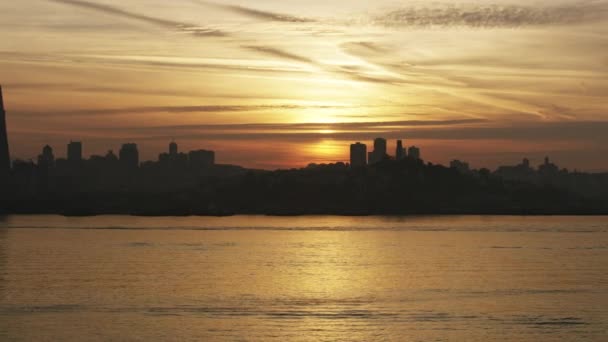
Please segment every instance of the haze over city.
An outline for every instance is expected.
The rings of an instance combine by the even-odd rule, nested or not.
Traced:
[[[218,162],[267,169],[304,166],[309,163],[348,161],[351,141],[371,142],[377,136],[423,147],[425,160],[446,164],[455,157],[469,162],[476,168],[518,163],[525,156],[538,165],[547,154],[564,167],[593,171],[608,170],[608,104],[605,97],[608,90],[608,1],[473,1],[436,3],[395,1],[276,1],[122,0],[85,1],[77,0],[24,0],[0,2],[0,80],[4,88],[12,158],[34,159],[46,143],[61,150],[70,139],[86,141],[84,154],[105,154],[110,147],[117,151],[122,143],[137,140],[143,160],[152,159],[174,138],[185,151],[203,146],[217,152]]]

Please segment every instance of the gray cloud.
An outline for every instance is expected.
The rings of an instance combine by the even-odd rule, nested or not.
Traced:
[[[78,7],[88,9],[122,18],[134,20],[161,27],[175,30],[192,34],[196,36],[213,36],[217,37],[226,36],[227,34],[219,30],[167,19],[153,17],[141,14],[130,12],[122,9],[107,5],[99,4],[91,2],[79,0],[47,0],[49,1]]]
[[[242,46],[242,48],[253,51],[280,58],[313,65],[318,65],[320,64],[312,59],[289,52],[278,48],[267,46],[260,46],[248,45],[246,46]]]
[[[356,49],[361,49],[369,51],[375,53],[384,53],[389,52],[389,49],[376,43],[364,41],[361,41],[357,42],[351,42],[343,43],[340,47],[344,50],[348,52],[348,51]]]
[[[354,130],[366,131],[369,130],[381,131],[382,129],[391,130],[399,128],[416,127],[435,127],[444,126],[473,125],[487,123],[487,120],[481,119],[453,119],[449,120],[411,120],[389,121],[365,122],[320,123],[255,123],[233,124],[213,124],[191,125],[160,126],[156,127],[146,127],[141,129],[148,131],[185,130],[228,131],[251,131],[254,133],[261,130],[268,132],[273,131],[279,132],[284,131],[300,131],[304,133],[308,131],[325,130],[347,131]],[[124,130],[135,130],[138,128],[132,127],[125,127]],[[115,131],[118,128],[110,128]],[[327,106],[325,108],[335,108]],[[301,107],[292,106],[296,108]]]
[[[338,75],[353,80],[361,82],[385,84],[386,85],[393,85],[402,83],[402,80],[388,77],[382,77],[366,73],[362,70],[357,69],[350,66],[337,66],[327,65],[304,56],[298,55],[288,51],[279,48],[268,46],[255,46],[250,45],[246,46],[242,46],[242,48],[261,53],[271,56],[307,64],[318,68],[326,72]]]
[[[203,1],[195,1],[195,2],[206,6],[210,6],[226,10],[245,16],[257,19],[272,21],[286,22],[299,23],[309,23],[317,21],[309,18],[304,18],[285,14],[267,11],[260,10],[241,6],[220,4]]]
[[[150,131],[142,130],[142,139],[150,140],[175,138],[186,139],[230,140],[235,141],[257,140],[262,141],[306,142],[330,139],[345,141],[366,141],[379,136],[389,139],[442,140],[509,140],[513,141],[547,143],[564,141],[581,142],[602,146],[608,143],[608,137],[605,133],[608,129],[608,121],[584,121],[581,122],[520,123],[516,125],[470,126],[447,125],[443,127],[388,127],[384,129],[377,127],[362,131],[338,131],[331,133],[324,133],[311,131],[293,132],[272,131],[264,132],[248,131],[240,132],[225,130],[209,131],[183,130],[176,128],[166,128],[158,130],[159,136],[149,135]],[[133,128],[132,133],[139,129]],[[168,131],[173,134],[165,135]]]
[[[546,7],[536,6],[502,5],[458,5],[448,4],[424,7],[407,7],[396,9],[372,18],[372,23],[385,26],[396,27],[436,27],[457,26],[479,28],[489,28],[500,27],[511,28],[525,26],[579,24],[605,20],[608,16],[608,3],[586,2],[582,3]]]
[[[107,58],[101,57],[99,58],[89,58],[88,61],[93,62],[97,62],[107,64],[132,65],[164,67],[169,68],[204,69],[210,69],[253,72],[279,73],[283,72],[298,73],[305,71],[293,67],[283,66],[267,66],[251,65],[225,64],[214,62],[194,62],[172,61],[154,60],[117,58]]]
[[[325,106],[321,105],[315,106],[307,106],[286,104],[284,105],[212,105],[190,106],[160,106],[138,107],[115,108],[54,111],[33,112],[27,111],[14,111],[14,114],[18,116],[45,117],[54,116],[58,117],[65,116],[109,115],[138,114],[161,113],[177,114],[184,113],[211,113],[234,112],[240,112],[266,110],[280,110],[319,109],[348,108],[350,107],[330,106]]]
[[[248,65],[243,65],[204,60],[198,61],[181,61],[145,58],[139,59],[129,58],[110,55],[93,57],[87,56],[72,55],[32,53],[17,53],[4,51],[0,51],[0,60],[16,62],[55,63],[65,63],[71,65],[79,63],[101,64],[108,65],[156,67],[171,68],[198,69],[240,71],[270,73],[280,73],[284,72],[297,73],[305,72],[304,69],[293,66],[278,65],[274,66]]]
[[[204,93],[198,92],[180,90],[154,89],[146,89],[123,86],[116,86],[90,85],[63,83],[39,82],[25,83],[21,82],[19,83],[5,83],[4,85],[7,89],[23,91],[38,91],[42,90],[47,91],[67,91],[74,92],[97,93],[108,93],[131,94],[178,97],[192,97],[196,96],[201,97],[206,95]]]

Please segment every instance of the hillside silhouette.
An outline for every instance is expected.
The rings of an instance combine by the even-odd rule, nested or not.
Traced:
[[[363,167],[352,167],[344,163],[321,165],[310,165],[306,168],[274,171],[253,170],[227,165],[215,165],[199,168],[169,166],[160,163],[144,164],[140,168],[126,169],[118,163],[112,167],[96,165],[95,160],[72,167],[56,166],[50,169],[23,162],[14,164],[13,182],[1,200],[4,213],[53,213],[71,215],[117,214],[156,215],[217,215],[250,214],[292,215],[315,214],[362,215],[445,214],[608,214],[607,176],[569,173],[545,175],[537,171],[523,179],[501,176],[499,171],[492,173],[485,169],[468,171],[426,163],[419,159],[407,157],[401,160],[386,160]]]

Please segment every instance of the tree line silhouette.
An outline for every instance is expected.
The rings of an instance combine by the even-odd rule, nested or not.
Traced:
[[[107,159],[92,158],[75,163],[64,162],[51,166],[26,162],[14,162],[8,185],[0,201],[0,209],[5,213],[55,213],[69,215],[121,214],[150,215],[217,215],[250,214],[294,215],[313,214],[363,215],[444,214],[608,214],[608,174],[571,173],[560,169],[547,161],[536,171],[525,162],[515,167],[502,167],[493,172],[486,169],[470,170],[466,163],[454,161],[450,167],[425,162],[419,158],[405,157],[400,160],[387,158],[371,165],[355,167],[345,163],[310,165],[304,168],[272,171],[248,169],[230,165],[201,165],[197,167],[185,162],[146,162],[135,168],[127,167],[111,157]]]

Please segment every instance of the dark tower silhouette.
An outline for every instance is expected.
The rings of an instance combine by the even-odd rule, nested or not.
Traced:
[[[406,156],[406,151],[403,147],[403,145],[402,140],[397,140],[396,153],[395,158],[396,156],[396,160],[401,160],[405,158]]]
[[[377,152],[379,156],[383,156],[382,157],[386,156],[387,152],[387,143],[386,139],[382,138],[376,138],[374,141],[374,152]]]
[[[386,159],[387,157],[387,143],[386,139],[382,138],[376,138],[374,141],[374,149],[373,151],[368,153],[368,163],[370,164],[374,164],[382,161]]]
[[[421,159],[421,153],[419,148],[415,146],[411,146],[408,151],[408,155],[410,158],[417,159],[417,160]]]
[[[4,105],[3,100],[2,88],[0,85],[0,178],[7,176],[10,170],[10,159],[8,141],[8,136],[7,131]]]
[[[139,154],[137,145],[133,143],[126,143],[128,144],[123,144],[119,152],[119,159],[121,164],[126,168],[135,169],[139,167]]]
[[[42,152],[43,153],[38,156],[38,166],[44,168],[50,168],[55,166],[55,158],[53,153],[53,149],[49,145],[45,145],[43,148]]]
[[[353,168],[357,167],[361,167],[367,165],[367,145],[358,142],[355,144],[350,144],[350,164]]]
[[[172,156],[174,156],[178,154],[178,147],[177,143],[173,141],[173,142],[170,143],[169,148],[169,154]]]
[[[67,158],[69,162],[73,163],[82,161],[82,143],[80,142],[75,142],[71,141],[67,146]]]

